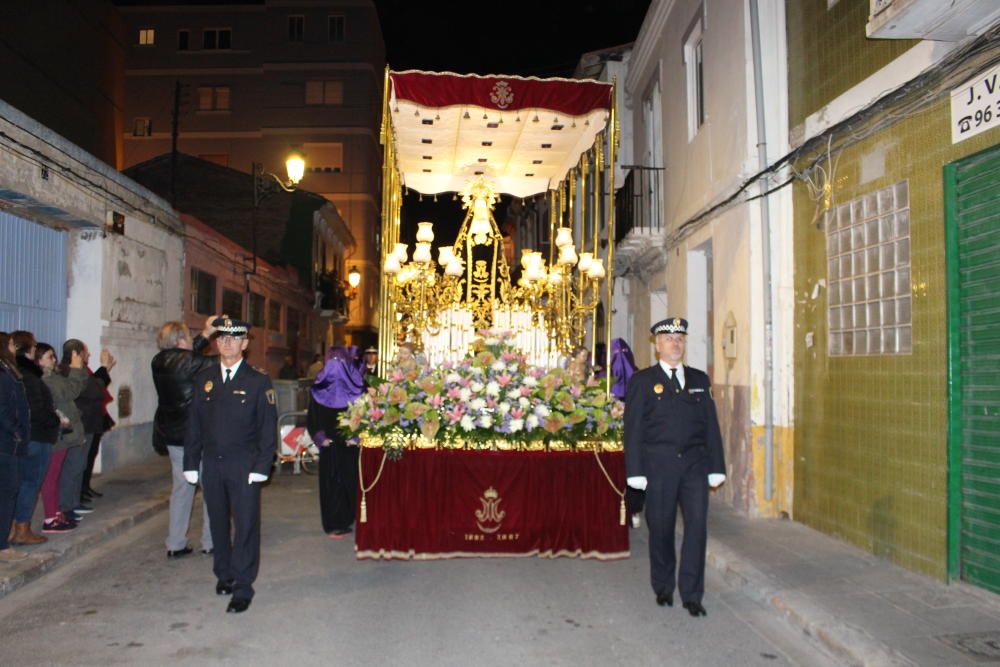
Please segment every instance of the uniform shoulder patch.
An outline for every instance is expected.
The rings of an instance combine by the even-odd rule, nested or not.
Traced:
[[[265,395],[267,400],[270,405],[276,405],[276,395],[274,389],[267,389]]]
[[[257,372],[262,374],[265,375],[267,374],[265,370],[259,367],[253,366],[252,368],[257,371]]]

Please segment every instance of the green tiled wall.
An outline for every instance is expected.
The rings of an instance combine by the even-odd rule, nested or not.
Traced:
[[[869,0],[841,0],[831,9],[827,10],[827,0],[786,0],[786,11],[788,46],[789,100],[789,123],[792,128],[833,99],[886,65],[918,42],[912,40],[867,39],[865,31],[869,9]]]
[[[824,532],[835,535],[904,566],[938,578],[946,577],[947,543],[947,348],[943,165],[1000,142],[1000,128],[953,146],[950,140],[950,110],[946,96],[895,126],[843,152],[833,175],[835,205],[908,178],[909,184],[911,235],[913,354],[848,357],[827,356],[826,290],[814,301],[809,298],[818,280],[827,278],[825,233],[816,216],[817,206],[801,182],[795,188],[796,323],[795,378],[795,518]],[[885,152],[884,176],[860,184],[862,158]],[[804,345],[807,331],[815,334],[815,343],[810,349]]]

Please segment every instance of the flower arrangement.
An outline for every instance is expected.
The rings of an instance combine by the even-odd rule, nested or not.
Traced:
[[[411,367],[392,370],[387,378],[352,403],[341,417],[341,425],[350,438],[364,433],[380,437],[387,450],[399,455],[407,442],[421,436],[431,441],[483,443],[500,439],[517,443],[611,439],[620,439],[623,426],[624,404],[606,392],[606,380],[577,382],[563,369],[545,369],[527,364],[525,355],[508,343],[509,333],[486,330],[471,346],[467,358],[455,362],[447,361],[434,368]]]

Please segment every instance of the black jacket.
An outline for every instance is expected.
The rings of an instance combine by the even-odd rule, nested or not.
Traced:
[[[166,445],[182,446],[187,428],[187,413],[193,397],[193,381],[195,376],[203,370],[219,362],[217,356],[206,356],[201,353],[209,344],[209,340],[199,335],[193,340],[193,351],[176,348],[162,350],[152,359],[151,366],[154,384],[158,393],[159,401],[154,420],[153,447],[161,454],[167,454]]]
[[[17,362],[18,368],[21,373],[30,411],[30,441],[53,444],[58,440],[60,432],[60,421],[56,413],[52,393],[46,384],[42,381],[43,371],[37,363],[25,356],[17,355]]]
[[[90,375],[83,391],[75,402],[80,411],[85,433],[90,434],[97,434],[104,433],[107,429],[105,403],[105,391],[112,381],[106,367],[101,366],[98,370]]]

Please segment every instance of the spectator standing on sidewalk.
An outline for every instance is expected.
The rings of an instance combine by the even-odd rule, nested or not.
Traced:
[[[632,375],[625,399],[624,442],[627,485],[646,492],[646,515],[649,532],[651,583],[659,606],[672,606],[675,586],[679,589],[684,608],[694,617],[707,615],[703,606],[709,487],[715,488],[725,480],[725,468],[721,434],[708,376],[702,371],[682,364],[686,346],[687,321],[680,318],[667,318],[651,326],[659,363]],[[678,573],[675,544],[677,506],[683,508],[684,532]]]
[[[194,378],[198,373],[217,364],[218,357],[203,354],[210,344],[209,338],[216,332],[211,322],[217,317],[213,315],[206,319],[202,333],[192,339],[188,326],[180,321],[170,321],[162,325],[157,337],[157,344],[160,350],[151,361],[151,370],[159,401],[154,418],[153,447],[160,455],[169,455],[172,472],[172,489],[169,505],[169,527],[165,544],[168,558],[176,558],[190,554],[192,550],[188,545],[187,536],[196,488],[185,480],[183,473],[184,443],[188,415],[194,390]],[[203,502],[203,521],[200,546],[205,554],[213,553],[213,543],[207,504]]]
[[[84,440],[81,447],[69,450],[60,479],[60,502],[64,512],[71,510],[78,514],[86,514],[94,511],[91,507],[82,503],[82,492],[91,450],[98,446],[105,429],[105,397],[111,381],[109,372],[117,362],[107,349],[102,349],[100,356],[101,365],[95,373],[89,370],[90,350],[85,346],[83,351],[84,369],[88,375],[87,381],[81,394],[76,398],[75,402],[80,412],[84,433]]]
[[[19,371],[16,366],[13,341],[7,333],[0,331],[0,563],[26,559],[27,554],[13,549],[10,545],[9,538],[18,488],[18,458],[27,449],[30,433],[30,422],[28,401]]]
[[[69,339],[63,344],[61,361],[58,366],[54,366],[54,354],[52,359],[54,368],[43,375],[43,380],[51,391],[57,413],[63,421],[60,436],[54,446],[42,487],[42,497],[45,516],[42,532],[49,533],[66,532],[75,529],[79,516],[61,506],[60,481],[68,452],[75,448],[81,448],[86,438],[80,414],[75,401],[86,385],[88,377],[84,361],[85,344],[76,339]],[[41,364],[46,370],[47,356],[43,356]]]
[[[253,583],[258,574],[260,555],[260,504],[261,484],[268,478],[276,451],[276,398],[270,377],[244,362],[243,354],[248,345],[249,323],[223,316],[214,321],[220,363],[197,375],[185,441],[184,476],[192,485],[199,480],[199,469],[203,470],[203,485],[211,519],[214,545],[214,571],[217,578],[216,594],[233,594],[226,612],[241,613],[249,607],[254,594]]]
[[[47,542],[46,536],[32,533],[31,524],[42,482],[47,470],[53,444],[57,441],[60,433],[60,419],[56,413],[51,392],[42,380],[43,370],[35,359],[39,347],[33,334],[26,331],[17,331],[12,334],[15,343],[17,365],[23,380],[30,410],[30,435],[26,452],[19,461],[19,474],[20,478],[14,516],[14,527],[10,542],[16,545],[31,545]],[[50,346],[44,345],[50,354],[54,366],[55,358]]]

